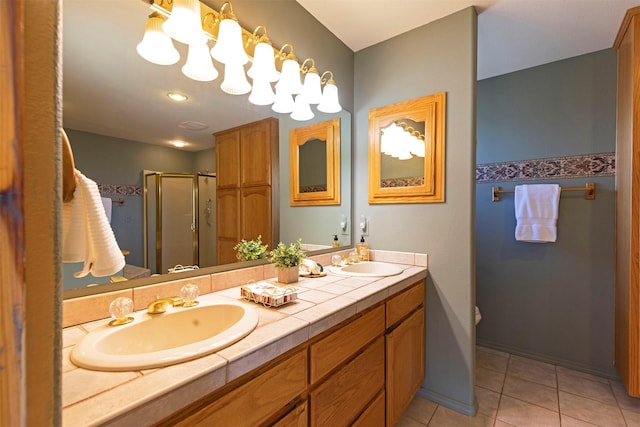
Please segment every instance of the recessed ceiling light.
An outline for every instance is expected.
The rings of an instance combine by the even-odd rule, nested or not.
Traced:
[[[188,97],[182,94],[175,92],[170,92],[166,94],[169,98],[177,102],[183,102],[187,100],[189,98]]]
[[[171,144],[175,146],[176,147],[180,148],[185,147],[186,143],[183,141],[177,140],[173,140],[175,141],[171,141]]]

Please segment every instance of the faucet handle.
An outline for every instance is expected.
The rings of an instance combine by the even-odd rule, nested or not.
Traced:
[[[116,326],[125,324],[129,323],[135,319],[129,315],[133,313],[133,302],[130,298],[124,297],[118,297],[111,302],[109,307],[109,311],[113,319],[109,323],[110,326]]]
[[[199,290],[198,286],[192,283],[188,283],[181,287],[180,295],[183,300],[183,307],[191,307],[199,304],[199,301],[196,300],[199,295]]]

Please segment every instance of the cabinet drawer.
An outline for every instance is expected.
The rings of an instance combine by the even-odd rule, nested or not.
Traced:
[[[273,423],[273,427],[307,427],[308,423],[308,418],[307,401],[297,406],[290,412],[285,416],[274,424]]]
[[[352,427],[385,427],[385,395],[383,390],[353,424]]]
[[[231,426],[235,427],[246,426],[256,426],[274,414],[306,389],[307,369],[307,353],[306,349],[297,353],[244,384],[234,389],[208,405],[196,410],[178,423],[171,425],[188,426]]]
[[[325,426],[336,427],[350,425],[366,406],[384,387],[385,358],[384,351],[384,337],[379,337],[358,356],[333,375],[310,394],[311,426]]]
[[[382,335],[385,329],[384,322],[384,306],[380,306],[345,326],[332,334],[312,345],[310,349],[311,362],[310,366],[311,382],[312,384],[318,380],[341,363],[345,361],[377,336]]]
[[[424,299],[424,282],[419,282],[418,284],[410,288],[395,296],[386,303],[386,327],[388,328],[396,323],[408,314],[414,309],[423,303]]]

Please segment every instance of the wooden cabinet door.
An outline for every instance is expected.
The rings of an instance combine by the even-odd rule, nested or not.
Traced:
[[[240,238],[247,240],[251,240],[256,239],[260,234],[263,243],[269,244],[269,250],[274,247],[272,228],[272,203],[271,192],[272,190],[270,186],[241,188],[241,225]]]
[[[240,131],[236,130],[217,134],[215,135],[216,153],[216,184],[218,189],[231,188],[236,188],[240,186]]]
[[[424,374],[424,308],[422,307],[386,335],[386,349],[387,365],[386,378],[387,426],[394,426],[411,401],[423,382]]]
[[[251,124],[244,127],[240,130],[241,156],[241,178],[240,182],[242,187],[271,185],[272,181],[272,161],[273,157],[279,154],[272,152],[272,148],[277,145],[277,135],[273,136],[273,129],[276,125],[272,120],[269,119]]]
[[[385,427],[385,394],[383,390],[365,410],[352,425],[351,427]]]
[[[308,427],[308,416],[307,401],[297,406],[290,412],[281,419],[274,424],[273,423],[273,427]]]
[[[237,262],[233,248],[240,240],[240,189],[225,189],[216,191],[216,199],[217,219],[216,224],[217,242],[216,246],[217,256],[217,265]]]
[[[366,407],[384,386],[384,338],[381,336],[369,346],[358,356],[329,378],[310,393],[310,426],[318,426],[338,427],[350,425]]]
[[[180,420],[170,419],[164,421],[162,425],[172,425],[188,427],[205,426],[253,427],[262,424],[302,393],[304,392],[307,382],[307,351],[303,350],[295,354],[248,382],[234,389],[208,405],[201,406],[187,414],[180,414]]]

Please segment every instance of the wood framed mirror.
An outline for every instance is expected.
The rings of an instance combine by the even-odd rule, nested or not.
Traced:
[[[340,205],[340,118],[330,120],[290,130],[290,206],[325,205]]]
[[[369,110],[369,149],[368,153],[369,173],[369,195],[368,199],[370,204],[396,203],[431,203],[444,202],[445,130],[446,93],[442,92]]]

